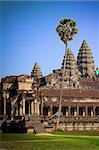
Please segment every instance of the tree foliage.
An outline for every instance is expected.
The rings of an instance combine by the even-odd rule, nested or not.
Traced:
[[[62,41],[66,44],[68,43],[66,42],[73,40],[73,37],[78,33],[78,29],[76,28],[77,24],[74,20],[70,19],[67,19],[65,18],[60,20],[60,24],[57,26],[56,30],[58,33]]]

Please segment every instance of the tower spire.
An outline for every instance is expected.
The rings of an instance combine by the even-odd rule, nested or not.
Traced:
[[[31,76],[35,77],[34,78],[34,79],[38,79],[42,77],[42,73],[40,68],[38,64],[39,63],[35,63],[33,69],[31,73]]]
[[[88,77],[92,78],[93,77],[95,76],[94,67],[95,69],[94,61],[91,50],[88,45],[86,41],[84,39],[83,42],[79,50],[78,57],[77,58],[77,62],[80,73],[81,71],[81,76]]]
[[[79,86],[79,85],[80,71],[79,73],[77,63],[74,56],[70,48],[67,49],[66,59],[66,63],[65,74],[64,81],[64,85],[68,87],[74,87],[75,88]],[[61,69],[63,69],[64,62],[65,56],[64,57]]]

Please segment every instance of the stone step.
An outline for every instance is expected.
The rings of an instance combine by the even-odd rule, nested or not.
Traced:
[[[42,124],[37,116],[31,116],[33,115],[29,116],[27,117],[29,118],[26,118],[28,122],[28,124],[31,123],[31,125],[34,129],[35,133],[45,133],[46,131],[43,124]]]

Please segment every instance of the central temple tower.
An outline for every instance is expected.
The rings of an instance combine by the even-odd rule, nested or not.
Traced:
[[[73,54],[70,48],[67,49],[66,60],[66,65],[65,72],[64,83],[67,88],[69,87],[74,88],[75,88],[79,87],[79,83],[80,73],[78,69],[77,63]],[[64,62],[65,56],[64,57],[61,69],[63,69]]]

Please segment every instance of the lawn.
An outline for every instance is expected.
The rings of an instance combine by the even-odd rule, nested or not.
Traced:
[[[25,134],[1,134],[1,149],[6,150],[99,150],[99,136],[87,136],[69,135],[43,135]]]

